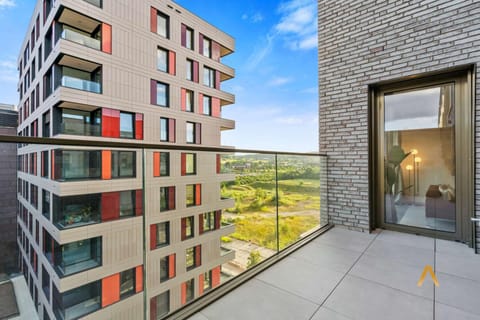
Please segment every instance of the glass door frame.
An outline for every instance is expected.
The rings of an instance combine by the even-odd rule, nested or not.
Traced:
[[[385,83],[370,86],[369,107],[369,182],[370,204],[370,223],[371,229],[380,228],[403,232],[419,234],[444,239],[461,241],[473,246],[475,242],[473,238],[475,234],[473,224],[469,218],[473,216],[474,204],[474,138],[475,119],[473,109],[473,69],[465,69],[438,74],[432,74],[420,77],[416,77]],[[389,223],[385,222],[384,181],[384,95],[440,85],[454,82],[455,110],[455,139],[456,175],[456,229],[454,233],[418,227]]]

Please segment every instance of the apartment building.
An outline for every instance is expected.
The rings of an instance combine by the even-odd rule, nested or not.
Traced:
[[[16,239],[16,170],[16,155],[17,153],[16,146],[12,144],[0,143],[0,160],[2,164],[0,168],[0,179],[5,182],[0,185],[0,202],[2,205],[0,208],[0,274],[9,274],[14,272],[18,272],[17,262],[18,254]],[[0,104],[0,134],[9,135],[15,135],[17,126],[17,112],[14,105]]]
[[[220,184],[227,177],[220,174],[220,155],[192,150],[192,146],[217,147],[221,145],[221,130],[234,129],[234,121],[221,118],[222,108],[234,102],[234,96],[221,90],[222,82],[234,77],[234,70],[221,62],[222,57],[234,51],[234,39],[170,0],[115,1],[111,0],[38,0],[18,59],[20,100],[18,136],[71,139],[72,146],[20,145],[18,149],[18,242],[21,254],[21,267],[41,319],[159,319],[220,284],[221,266],[234,258],[235,252],[220,249],[220,238],[233,232],[233,226],[221,226],[222,210],[233,205],[232,200],[220,199]],[[78,147],[74,141],[87,140],[102,142],[133,142],[139,145],[137,149]],[[185,149],[141,149],[142,144],[161,144],[177,146]]]

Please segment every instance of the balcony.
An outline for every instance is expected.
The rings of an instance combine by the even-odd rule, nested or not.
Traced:
[[[328,231],[286,258],[191,317],[190,320],[251,319],[340,319],[344,320],[355,319],[478,319],[480,314],[476,304],[476,293],[480,292],[480,279],[476,271],[480,265],[480,257],[463,244],[442,240],[384,230],[369,234],[361,233],[337,227]],[[428,273],[422,286],[416,285],[426,264],[433,266],[440,285],[436,288]]]
[[[71,56],[66,55],[62,55],[58,60],[54,68],[55,87],[61,86],[74,89],[100,94],[102,91],[101,77],[102,79],[102,66],[96,63]]]
[[[56,20],[58,24],[59,32],[56,31],[57,37],[97,50],[102,50],[102,23],[96,20],[65,7],[62,7],[59,11]]]

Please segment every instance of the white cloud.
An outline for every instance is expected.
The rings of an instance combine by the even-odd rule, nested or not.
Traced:
[[[2,82],[17,83],[18,80],[18,76],[16,62],[14,59],[7,59],[5,60],[0,60],[0,81]]]
[[[0,0],[0,8],[7,7],[14,7],[16,5],[14,0]]]
[[[264,40],[264,42],[257,44],[257,45],[253,52],[247,60],[247,68],[248,70],[252,70],[256,68],[261,62],[271,51],[274,43],[275,35],[272,35],[268,34]]]
[[[283,36],[286,46],[293,50],[305,50],[314,49],[318,47],[317,32],[317,15],[316,11],[317,7],[315,0],[291,0],[280,5],[278,11],[282,16],[278,24],[276,24],[274,28],[277,33]]]
[[[250,15],[246,13],[243,14],[241,18],[243,19],[241,20],[247,20],[252,23],[258,23],[264,20],[264,16],[259,12],[257,12],[255,13]]]
[[[269,86],[280,86],[288,83],[292,81],[292,79],[291,78],[283,77],[273,77],[268,83]]]

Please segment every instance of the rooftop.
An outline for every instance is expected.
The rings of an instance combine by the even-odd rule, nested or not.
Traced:
[[[253,319],[309,319],[313,320],[394,319],[480,319],[480,310],[477,305],[480,288],[480,257],[464,244],[414,235],[383,230],[370,234],[357,232],[335,227],[215,302],[188,320]],[[429,274],[420,288],[417,284],[425,265],[432,265],[440,287],[435,287]]]

